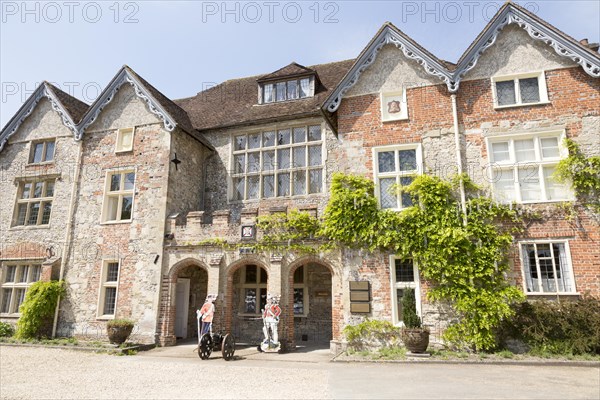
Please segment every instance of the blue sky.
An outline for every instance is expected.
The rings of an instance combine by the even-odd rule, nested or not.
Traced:
[[[1,0],[0,5],[0,81],[2,85],[0,125],[4,126],[40,81],[48,80],[89,104],[123,64],[127,64],[172,99],[191,96],[210,85],[227,79],[271,72],[293,61],[306,65],[322,63],[356,57],[385,21],[390,21],[438,57],[455,62],[501,5],[503,1],[290,1],[223,2],[202,1],[82,1],[26,2]],[[600,1],[518,1],[519,3],[578,40],[587,36],[592,43],[600,41]]]

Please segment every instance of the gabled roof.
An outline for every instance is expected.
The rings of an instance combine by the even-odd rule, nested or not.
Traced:
[[[373,38],[358,56],[354,64],[324,103],[323,108],[330,112],[336,111],[344,94],[357,83],[361,74],[375,61],[380,50],[387,44],[393,44],[400,49],[407,58],[414,60],[423,67],[428,74],[438,77],[450,87],[454,84],[452,74],[446,67],[446,62],[436,57],[391,23],[387,21],[379,30]]]
[[[509,1],[503,5],[492,19],[460,58],[456,64],[437,58],[389,22],[386,22],[360,54],[351,68],[323,104],[323,109],[332,112],[337,110],[344,94],[355,85],[362,73],[375,61],[380,50],[385,44],[395,44],[407,58],[415,60],[428,74],[439,77],[447,86],[449,91],[453,93],[457,91],[461,80],[469,70],[475,67],[480,56],[490,47],[494,44],[498,36],[504,27],[510,24],[516,24],[526,31],[533,39],[543,41],[549,45],[560,55],[569,58],[580,65],[591,77],[600,77],[600,54],[569,36],[527,10]]]
[[[50,83],[47,84],[51,90],[56,96],[69,114],[72,118],[74,122],[78,123],[88,109],[89,105],[74,97],[63,91]]]
[[[470,70],[474,68],[480,56],[490,47],[494,44],[498,36],[504,27],[510,24],[516,24],[527,32],[531,38],[545,42],[553,48],[557,54],[569,58],[581,66],[591,77],[600,77],[600,54],[591,49],[519,5],[508,1],[499,10],[460,58],[454,71],[454,78],[456,82],[456,91],[461,78]]]
[[[163,122],[166,130],[171,131],[177,126],[213,151],[213,146],[195,130],[186,112],[140,76],[128,66],[123,66],[95,101],[90,106],[71,96],[46,81],[38,87],[13,118],[9,122],[0,134],[0,152],[8,139],[18,128],[25,119],[33,110],[41,98],[45,96],[51,101],[53,108],[61,115],[64,124],[72,130],[76,140],[80,140],[88,127],[97,119],[104,107],[110,103],[121,86],[126,83],[132,85],[137,96],[146,102],[149,110]]]
[[[23,122],[34,110],[41,99],[45,97],[49,100],[54,110],[60,115],[64,125],[71,130],[76,137],[78,133],[77,124],[87,109],[87,104],[64,92],[46,81],[39,85],[33,93],[25,102],[17,112],[0,132],[0,152],[8,140],[18,129]]]
[[[339,82],[353,64],[354,60],[341,61],[305,67],[310,70],[314,70],[319,78],[315,88],[315,95],[308,98],[258,105],[257,81],[266,75],[255,76],[238,79],[229,80],[199,93],[193,97],[175,100],[178,105],[188,113],[194,127],[199,130],[204,130],[239,125],[258,123],[264,123],[274,120],[294,119],[300,117],[321,115],[320,107],[331,91]]]
[[[299,64],[294,61],[286,66],[275,71],[269,74],[263,76],[258,79],[259,82],[269,81],[272,80],[276,80],[287,77],[299,76],[306,75],[311,75],[315,74],[315,70],[306,67]]]
[[[150,111],[158,117],[163,123],[166,130],[171,131],[178,125],[185,131],[189,133],[193,129],[186,113],[159,91],[142,78],[129,67],[125,64],[117,73],[102,92],[83,117],[79,125],[79,138],[83,135],[87,127],[96,121],[102,110],[110,103],[121,86],[126,83],[130,84],[134,89],[136,96],[140,98],[146,102]]]

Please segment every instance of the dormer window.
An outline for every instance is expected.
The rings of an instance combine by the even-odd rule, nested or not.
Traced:
[[[315,87],[318,87],[318,76],[315,70],[302,66],[294,62],[270,74],[263,76],[257,80],[258,86],[258,104],[265,104],[302,99],[315,96]]]
[[[311,85],[311,77],[302,78],[272,83],[264,83],[262,87],[263,98],[262,103],[269,103],[300,99],[314,96],[313,95],[313,85]]]

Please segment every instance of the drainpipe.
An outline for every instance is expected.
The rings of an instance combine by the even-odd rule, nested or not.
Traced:
[[[83,150],[83,141],[81,138],[79,141],[77,161],[72,175],[73,179],[71,192],[71,196],[68,215],[69,216],[69,220],[65,234],[64,244],[61,261],[59,277],[59,280],[62,281],[64,276],[64,272],[69,254],[70,254],[71,246],[72,234],[74,223],[75,201],[80,175],[80,169]],[[53,339],[56,335],[58,319],[61,297],[59,296],[57,300],[57,304],[55,310],[52,332]]]
[[[461,201],[461,206],[463,217],[463,225],[466,226],[467,224],[466,198],[464,184],[463,175],[462,160],[460,148],[460,141],[458,119],[457,107],[456,98],[456,94],[451,94],[452,105],[453,121],[454,126],[455,146],[456,157],[457,165],[457,169],[459,177],[459,186]]]

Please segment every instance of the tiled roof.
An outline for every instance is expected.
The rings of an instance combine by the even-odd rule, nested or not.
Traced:
[[[199,130],[238,125],[266,122],[277,119],[291,119],[311,115],[320,115],[320,108],[330,92],[339,82],[353,64],[354,60],[341,61],[307,67],[289,65],[273,74],[287,69],[297,71],[301,68],[313,70],[317,73],[320,82],[315,88],[315,96],[310,98],[258,105],[258,87],[257,80],[274,74],[263,75],[230,80],[199,93],[193,97],[175,100],[176,104],[187,112],[194,128]]]
[[[285,77],[312,74],[316,73],[314,70],[303,66],[295,62],[293,62],[288,65],[269,74],[261,77],[259,81],[273,80]]]
[[[73,122],[78,123],[88,109],[89,105],[72,96],[65,92],[48,82],[44,82],[54,93],[62,105],[72,118]]]
[[[132,75],[139,80],[139,81],[154,98],[175,121],[180,128],[189,133],[193,133],[194,128],[186,112],[143,78],[127,65],[123,67]]]

